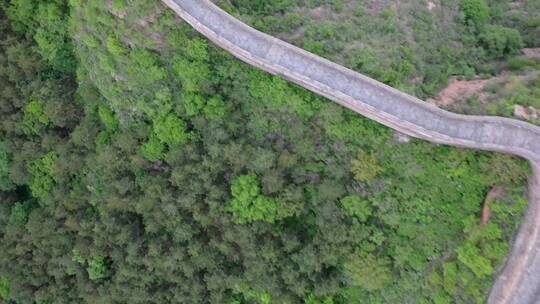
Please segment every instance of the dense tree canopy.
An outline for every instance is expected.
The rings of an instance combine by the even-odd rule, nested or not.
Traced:
[[[392,131],[281,79],[250,67],[208,42],[157,0],[12,0],[0,2],[0,231],[0,300],[9,303],[386,303],[482,303],[507,254],[510,240],[525,208],[524,190],[527,173],[526,163],[512,157],[434,145],[421,141],[399,142]],[[433,95],[451,74],[474,73],[516,51],[523,44],[535,44],[534,23],[500,23],[491,1],[447,1],[453,19],[450,39],[464,48],[440,47],[445,37],[430,39],[439,21],[424,8],[414,24],[417,45],[399,28],[403,20],[388,6],[378,11],[360,0],[351,8],[348,1],[215,1],[226,9],[283,38],[303,37],[293,42],[399,87],[423,96]],[[505,188],[506,194],[490,203],[491,217],[487,226],[478,224],[484,195],[495,184]],[[350,49],[343,47],[354,38],[365,39]],[[337,16],[351,17],[350,21],[336,20]]]

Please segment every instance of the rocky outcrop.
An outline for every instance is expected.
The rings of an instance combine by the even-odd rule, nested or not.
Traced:
[[[537,120],[538,118],[538,110],[533,107],[529,106],[527,107],[519,105],[514,105],[514,116],[522,119],[529,120]]]

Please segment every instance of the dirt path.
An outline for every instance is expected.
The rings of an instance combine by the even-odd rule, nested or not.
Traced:
[[[505,189],[499,186],[494,186],[487,194],[484,200],[481,217],[480,225],[482,226],[486,225],[489,221],[491,213],[489,205],[491,201],[498,199],[504,196],[505,194]]]

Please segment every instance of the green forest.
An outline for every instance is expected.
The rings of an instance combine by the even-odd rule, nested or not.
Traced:
[[[215,303],[238,304],[302,303],[309,304],[386,303],[484,303],[493,282],[500,273],[514,235],[527,208],[526,181],[530,170],[524,160],[501,154],[454,148],[410,139],[308,91],[243,63],[206,40],[158,0],[0,0],[0,303]],[[540,62],[520,59],[519,49],[540,47],[540,1],[523,1],[467,0],[436,1],[432,10],[426,1],[338,0],[218,0],[214,2],[252,26],[424,99],[435,96],[453,77],[488,77],[504,71],[537,71]],[[538,81],[527,87],[531,105],[539,104]],[[506,115],[511,97],[498,102],[491,114]],[[505,189],[500,196],[485,201],[486,194],[495,187]],[[487,222],[481,222],[482,208],[488,204],[491,215]]]

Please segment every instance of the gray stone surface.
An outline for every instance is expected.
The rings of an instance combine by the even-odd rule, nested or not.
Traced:
[[[529,196],[529,210],[525,221],[521,226],[502,275],[497,281],[490,294],[488,303],[539,303],[540,281],[540,186],[540,128],[524,122],[501,117],[471,116],[450,113],[360,74],[251,28],[223,11],[208,0],[161,0],[198,31],[215,43],[240,59],[273,74],[277,74],[314,92],[329,98],[354,111],[407,135],[427,140],[435,143],[514,154],[530,160],[534,170],[530,179]]]

